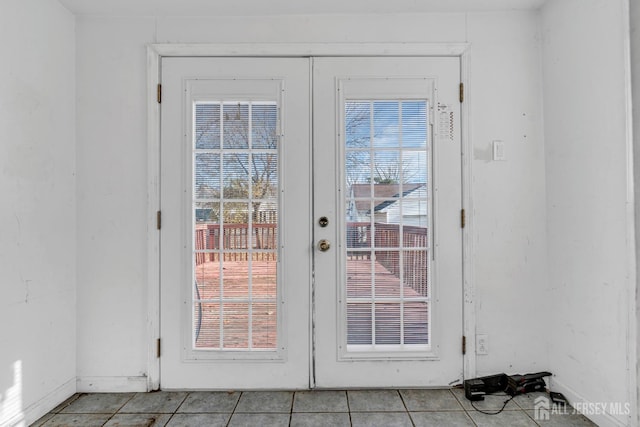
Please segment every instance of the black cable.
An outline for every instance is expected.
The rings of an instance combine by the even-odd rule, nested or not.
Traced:
[[[505,408],[508,403],[515,398],[515,394],[505,401],[501,409],[500,409],[496,412],[491,412],[485,411],[480,409],[475,406],[474,401],[471,401],[471,406],[477,411],[484,414],[489,415],[497,415],[504,411]]]

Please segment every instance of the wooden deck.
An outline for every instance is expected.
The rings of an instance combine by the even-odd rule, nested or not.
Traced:
[[[251,297],[260,301],[251,303],[251,316],[253,320],[249,326],[249,302],[226,302],[222,305],[223,313],[222,335],[224,339],[223,347],[227,349],[249,349],[249,335],[252,339],[251,348],[260,349],[272,349],[276,347],[277,333],[276,274],[277,262],[273,261],[252,261]],[[199,298],[203,300],[220,300],[221,293],[224,299],[249,299],[249,261],[224,261],[222,272],[222,288],[220,284],[220,261],[209,261],[196,266],[196,280]],[[196,348],[221,348],[220,302],[204,302],[200,304],[196,303],[194,309],[194,329],[199,331]]]
[[[373,321],[375,313],[375,344],[401,344],[400,335],[404,335],[404,344],[428,344],[428,303],[424,300],[427,295],[422,295],[406,284],[402,285],[397,277],[378,262],[359,260],[347,260],[347,344],[373,344]],[[373,311],[371,302],[353,302],[357,299],[371,299],[373,294],[376,300],[392,300],[388,302],[376,302]],[[390,302],[401,297],[406,300],[402,305],[398,302]],[[372,277],[376,278],[372,287]]]
[[[219,261],[200,261],[196,267],[197,298],[201,300],[215,300],[219,302],[196,302],[194,309],[194,330],[199,331],[196,343],[196,348],[220,348],[221,328],[223,337],[222,347],[226,349],[246,349],[250,347],[249,338],[251,336],[251,349],[273,349],[277,344],[276,260],[252,260],[251,265],[252,277],[250,291],[248,277],[249,261],[224,261],[221,273]],[[347,294],[348,344],[372,344],[373,334],[373,321],[375,312],[375,344],[400,344],[401,326],[403,322],[405,344],[426,344],[428,340],[428,306],[422,295],[408,285],[401,285],[400,280],[380,263],[361,259],[347,261]],[[222,328],[220,322],[220,298],[222,294],[223,300],[232,299],[236,301],[225,301],[222,307]],[[423,301],[406,301],[402,304],[393,300],[401,297],[405,299],[422,299]],[[373,311],[371,300],[373,293],[376,300],[392,300],[376,303]],[[249,299],[249,291],[254,302],[250,305],[236,300]],[[372,287],[372,271],[375,276],[375,287]],[[253,321],[249,325],[250,311]],[[222,288],[219,282],[222,272]]]

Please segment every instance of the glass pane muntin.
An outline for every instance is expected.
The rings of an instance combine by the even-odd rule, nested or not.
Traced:
[[[347,351],[414,351],[428,348],[430,344],[430,296],[431,198],[429,124],[428,115],[429,105],[426,100],[385,99],[381,100],[345,100],[344,107],[343,169],[345,182],[344,212],[346,225],[342,241],[346,248],[344,294],[347,298],[344,312],[345,336]]]
[[[277,347],[278,315],[277,311],[279,218],[279,156],[278,107],[276,102],[245,101],[198,101],[194,103],[193,166],[193,260],[194,264],[193,315],[193,349],[215,351],[274,351]],[[200,118],[199,114],[209,122],[210,131]],[[209,139],[203,142],[197,139],[202,135]]]

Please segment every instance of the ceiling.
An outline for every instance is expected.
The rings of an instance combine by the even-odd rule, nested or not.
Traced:
[[[145,16],[246,16],[332,14],[356,14],[417,13],[471,12],[504,10],[522,10],[539,8],[546,0],[59,0],[64,6],[76,15]]]

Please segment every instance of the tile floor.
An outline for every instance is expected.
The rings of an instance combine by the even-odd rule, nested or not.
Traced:
[[[595,426],[582,415],[551,413],[548,421],[534,421],[534,400],[541,392],[518,396],[507,404],[504,411],[498,415],[486,415],[474,410],[461,389],[447,390],[351,390],[347,391],[195,392],[113,393],[75,395],[32,425],[38,427],[71,426],[139,427],[258,426],[385,426],[507,426],[511,427],[544,426]],[[487,412],[500,408],[508,397],[491,395],[475,406]]]

